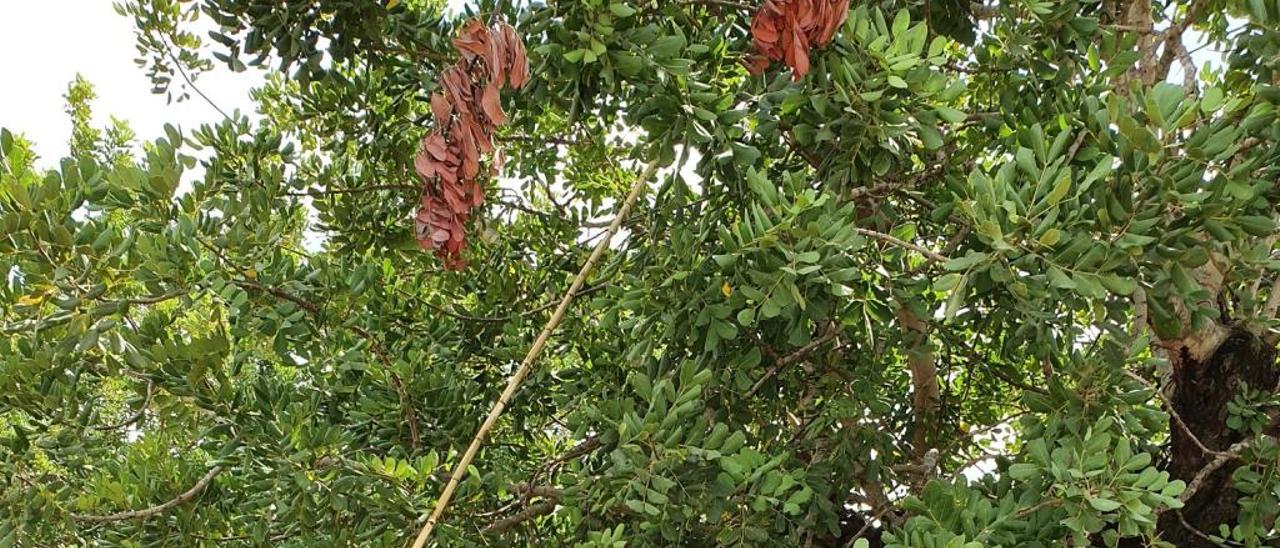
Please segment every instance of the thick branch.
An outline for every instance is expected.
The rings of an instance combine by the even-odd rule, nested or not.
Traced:
[[[1280,312],[1280,276],[1277,276],[1272,285],[1269,297],[1262,310],[1261,318],[1265,319],[1272,319],[1276,318],[1277,312]]]
[[[1231,445],[1226,452],[1217,452],[1217,457],[1206,465],[1195,475],[1178,499],[1184,502],[1189,501],[1199,490],[1209,476],[1230,462],[1240,458],[1240,453],[1254,443],[1254,439],[1248,439]]]
[[[501,533],[526,521],[553,513],[558,505],[558,499],[543,501],[528,506],[516,514],[495,522],[485,528],[483,532],[490,533]]]
[[[159,505],[140,510],[126,511],[104,515],[92,515],[70,514],[71,519],[78,522],[87,523],[104,523],[136,519],[143,519],[160,514],[168,510],[186,503],[193,499],[203,492],[211,482],[224,469],[219,465],[212,468],[189,489],[170,500]]]
[[[906,303],[900,303],[898,309],[898,317],[903,333],[903,338],[907,343],[907,360],[912,383],[912,404],[914,419],[912,438],[913,460],[918,463],[922,462],[931,449],[929,440],[935,429],[941,399],[935,360],[930,344],[926,324],[916,316]]]
[[[1165,79],[1172,64],[1175,59],[1186,52],[1185,46],[1181,43],[1183,34],[1198,18],[1206,3],[1202,0],[1198,0],[1191,3],[1182,19],[1172,25],[1164,34],[1164,49],[1155,69],[1155,80],[1146,83],[1150,85]],[[1195,76],[1193,70],[1190,78],[1194,81]],[[1190,59],[1189,53],[1185,58]]]

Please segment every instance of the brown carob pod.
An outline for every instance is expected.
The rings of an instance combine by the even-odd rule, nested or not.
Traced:
[[[758,74],[767,68],[772,61],[781,61],[792,69],[794,79],[798,80],[810,71],[809,53],[813,48],[827,46],[848,15],[848,0],[765,0],[753,19],[751,27],[753,42],[759,53],[748,57],[743,63],[752,74]]]
[[[519,89],[528,81],[529,69],[524,45],[510,25],[503,23],[487,26],[478,20],[472,20],[464,26],[459,36],[452,41],[462,58],[439,76],[439,91],[431,96],[430,105],[434,127],[422,140],[414,164],[423,187],[421,206],[415,218],[415,235],[424,249],[434,250],[447,269],[456,270],[465,267],[461,255],[466,246],[466,227],[474,209],[484,202],[484,186],[480,183],[482,155],[495,152],[492,137],[498,126],[505,124],[507,117],[501,106],[501,92],[504,87]]]

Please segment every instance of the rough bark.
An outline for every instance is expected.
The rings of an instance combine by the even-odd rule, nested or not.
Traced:
[[[1275,389],[1280,372],[1276,365],[1277,350],[1252,332],[1233,328],[1225,340],[1205,359],[1195,359],[1185,347],[1170,357],[1173,369],[1170,400],[1192,434],[1209,449],[1224,452],[1246,437],[1242,434],[1226,427],[1227,405],[1244,386],[1266,390]],[[1228,463],[1204,478],[1198,490],[1181,511],[1181,517],[1192,527],[1204,532],[1217,532],[1219,524],[1234,524],[1239,511],[1239,493],[1231,486],[1231,475],[1238,463]],[[1190,482],[1218,456],[1205,453],[1185,431],[1171,426],[1171,441],[1167,469],[1173,478]],[[1176,510],[1163,513],[1158,525],[1162,538],[1180,547],[1216,547],[1214,543],[1187,529]]]
[[[1183,548],[1217,547],[1202,532],[1216,533],[1220,523],[1234,525],[1239,513],[1239,494],[1231,484],[1231,475],[1240,463],[1227,453],[1246,436],[1227,427],[1227,404],[1245,387],[1276,391],[1279,374],[1275,344],[1223,317],[1198,329],[1192,328],[1191,314],[1184,302],[1169,303],[1182,321],[1183,331],[1176,337],[1153,340],[1152,352],[1168,360],[1170,368],[1162,382],[1164,395],[1171,407],[1170,442],[1165,467],[1173,478],[1188,482],[1199,481],[1196,491],[1186,499],[1184,509],[1162,512],[1156,529],[1162,540]],[[1159,4],[1146,0],[1105,0],[1103,6],[1105,22],[1138,34],[1136,46],[1142,57],[1132,70],[1117,77],[1113,84],[1115,92],[1126,95],[1132,85],[1148,87],[1166,79],[1173,61],[1182,55],[1185,70],[1195,72],[1182,43],[1183,33],[1205,15],[1204,1],[1194,1],[1164,29],[1154,29],[1153,15]],[[1193,304],[1203,308],[1215,308],[1227,282],[1226,259],[1214,253],[1211,261],[1194,272],[1195,279],[1208,297]],[[1146,293],[1135,294],[1135,334],[1147,328]],[[1187,77],[1188,90],[1195,85],[1195,78]]]

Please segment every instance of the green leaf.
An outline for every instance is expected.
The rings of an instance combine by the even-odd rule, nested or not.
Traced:
[[[1129,278],[1111,274],[1103,274],[1098,276],[1098,280],[1111,292],[1119,296],[1129,296],[1133,294],[1137,287],[1136,282]]]
[[[636,10],[628,5],[620,3],[609,3],[609,9],[612,14],[620,18],[626,18],[635,14]]]
[[[955,315],[961,307],[967,295],[967,290],[968,276],[962,276],[958,284],[951,291],[944,310],[944,321],[950,321]]]
[[[1247,233],[1254,236],[1268,236],[1274,234],[1277,228],[1275,223],[1270,217],[1251,215],[1236,217],[1235,221]]]
[[[1054,186],[1045,199],[1048,206],[1051,207],[1058,205],[1067,195],[1071,189],[1072,181],[1070,170],[1063,170]]]
[[[895,38],[900,37],[907,31],[910,24],[910,16],[908,10],[902,9],[896,13],[892,23],[891,31]]]
[[[1040,170],[1037,164],[1033,153],[1030,149],[1023,147],[1019,147],[1015,153],[1015,163],[1028,177],[1034,180],[1040,178]]]
[[[1110,512],[1119,509],[1122,505],[1118,502],[1107,498],[1092,496],[1087,498],[1089,504],[1095,509],[1102,512]]]
[[[1037,475],[1040,473],[1040,467],[1034,464],[1026,463],[1017,463],[1010,466],[1009,471],[1010,477],[1016,480],[1025,480]]]
[[[940,131],[935,127],[927,125],[923,125],[919,127],[919,135],[925,148],[929,150],[936,150],[943,146],[943,137]]]
[[[941,292],[946,292],[952,290],[960,284],[962,278],[961,274],[952,272],[943,276],[934,281],[933,286],[933,290]]]
[[[1047,273],[1051,286],[1063,289],[1076,289],[1076,282],[1062,270],[1055,266],[1050,266]]]
[[[1051,247],[1060,241],[1062,233],[1058,228],[1052,228],[1045,232],[1038,240],[1040,244],[1047,247]]]
[[[1105,292],[1096,275],[1078,272],[1071,276],[1076,285],[1076,291],[1082,296],[1092,298],[1101,298],[1105,296]]]
[[[940,106],[935,109],[940,118],[950,123],[960,123],[967,120],[967,115],[962,111],[948,107]]]
[[[670,59],[685,48],[686,42],[682,36],[676,35],[669,35],[657,39],[648,49],[649,54],[656,59]]]
[[[1200,105],[1201,110],[1206,113],[1211,113],[1217,110],[1222,104],[1224,96],[1222,89],[1215,86],[1210,86],[1204,90]]]
[[[980,252],[972,252],[972,251],[963,256],[951,259],[942,266],[946,271],[959,271],[966,270],[989,260],[990,256],[986,253]]]

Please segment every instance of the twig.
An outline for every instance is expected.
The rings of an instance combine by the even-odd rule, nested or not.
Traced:
[[[905,241],[890,235],[864,228],[855,227],[855,231],[859,234],[904,248],[916,251],[924,256],[928,259],[935,262],[945,262],[949,259],[945,256],[914,243]]]
[[[434,304],[426,301],[420,301],[428,307],[440,313],[458,320],[467,321],[500,323],[512,320],[521,317],[531,316],[540,312],[553,308],[557,303],[555,300],[517,314],[512,314],[504,316],[477,316],[462,314]],[[581,290],[575,294],[580,296],[592,293],[604,288],[606,284],[597,284]]]
[[[1240,452],[1250,447],[1255,442],[1252,438],[1234,444],[1224,452],[1217,452],[1217,457],[1202,468],[1187,485],[1187,487],[1179,497],[1180,501],[1187,502],[1196,494],[1208,477],[1229,462],[1240,458]]]
[[[745,393],[744,398],[751,398],[762,387],[765,382],[777,373],[780,369],[789,365],[806,357],[814,350],[832,339],[839,334],[839,329],[832,327],[825,333],[794,352],[777,360],[774,364],[769,367],[761,378],[756,381],[749,390]]]
[[[125,303],[131,305],[145,305],[156,304],[186,295],[190,292],[187,290],[176,291],[176,290],[165,293],[159,295],[121,299],[113,302]]]
[[[1121,24],[1106,24],[1102,25],[1099,25],[1100,28],[1119,32],[1133,32],[1143,34],[1150,34],[1155,33],[1155,29],[1150,26],[1129,25]]]
[[[421,187],[415,185],[399,184],[379,184],[350,188],[321,190],[301,191],[291,191],[282,193],[281,195],[303,197],[321,197],[333,195],[368,192],[382,190],[408,190],[421,191]]]
[[[1174,408],[1173,404],[1161,390],[1145,379],[1131,371],[1125,369],[1124,373],[1134,379],[1153,391],[1156,395],[1164,404],[1174,421],[1184,433],[1191,439],[1193,443],[1205,453],[1210,455],[1214,455],[1220,458],[1225,456],[1230,457],[1239,456],[1232,453],[1219,451],[1211,449],[1201,442],[1201,440],[1194,434],[1176,409]]]
[[[1021,510],[1014,515],[1014,519],[1020,519],[1031,515],[1047,507],[1057,506],[1062,503],[1062,499],[1048,499],[1030,507],[1025,508]]]
[[[1088,128],[1081,128],[1079,132],[1068,151],[1065,164],[1070,164],[1074,159],[1078,151],[1079,150],[1088,134]],[[1103,161],[1110,161],[1109,158]]]
[[[561,456],[543,466],[548,467],[569,461],[587,455],[603,445],[598,436],[591,436],[575,446]]]
[[[146,386],[146,392],[144,400],[135,414],[116,424],[102,425],[95,425],[93,428],[100,431],[114,430],[126,427],[139,421],[144,415],[152,400],[154,393],[154,383],[148,382]]]
[[[754,6],[729,0],[680,0],[680,3],[686,5],[706,5],[726,7],[742,11],[753,12],[758,9]]]
[[[156,515],[183,504],[193,499],[206,489],[210,482],[224,469],[219,465],[212,468],[189,489],[170,500],[161,504],[141,510],[126,511],[104,515],[93,515],[71,514],[70,518],[75,521],[86,523],[104,523],[134,519],[144,519]]]
[[[881,508],[872,516],[868,519],[865,519],[862,526],[850,539],[849,546],[853,546],[857,539],[861,538],[864,533],[871,527],[873,521],[877,521],[884,517],[886,513],[892,511],[895,507],[891,505],[888,505]]]
[[[511,516],[495,522],[484,528],[483,532],[490,533],[501,533],[519,524],[532,519],[553,513],[558,505],[558,497],[554,500],[550,500],[544,501],[530,505],[521,511]]]
[[[1229,548],[1229,545],[1214,539],[1202,531],[1192,525],[1186,520],[1184,515],[1180,509],[1175,511],[1179,521],[1182,526],[1193,534],[1210,543],[1220,547]]]
[[[276,297],[290,302],[317,316],[321,315],[321,308],[316,304],[305,300],[280,289],[262,284],[253,280],[241,279],[233,282],[243,288],[252,289],[269,294]]]
[[[813,152],[803,149],[788,129],[782,134],[789,148],[802,157],[809,165],[815,169],[821,168],[822,163],[822,159],[814,155]]]
[[[636,179],[601,241],[597,245],[578,273],[553,314],[532,345],[520,366],[510,378],[505,389],[494,404],[460,460],[455,466],[451,476],[426,523],[413,543],[413,548],[422,548],[430,538],[432,531],[447,507],[455,489],[476,455],[485,438],[503,412],[507,404],[531,370],[534,362],[556,328],[563,319],[568,308],[588,277],[596,262],[600,259],[649,180],[658,169],[658,161],[652,161]]]
[[[190,88],[196,92],[204,101],[226,119],[231,120],[232,118],[198,87],[183,67],[181,62],[173,53],[171,48],[173,47],[167,39],[161,35],[161,40],[164,44],[165,48],[165,53],[174,64],[175,67]],[[174,143],[177,147],[180,143]]]

